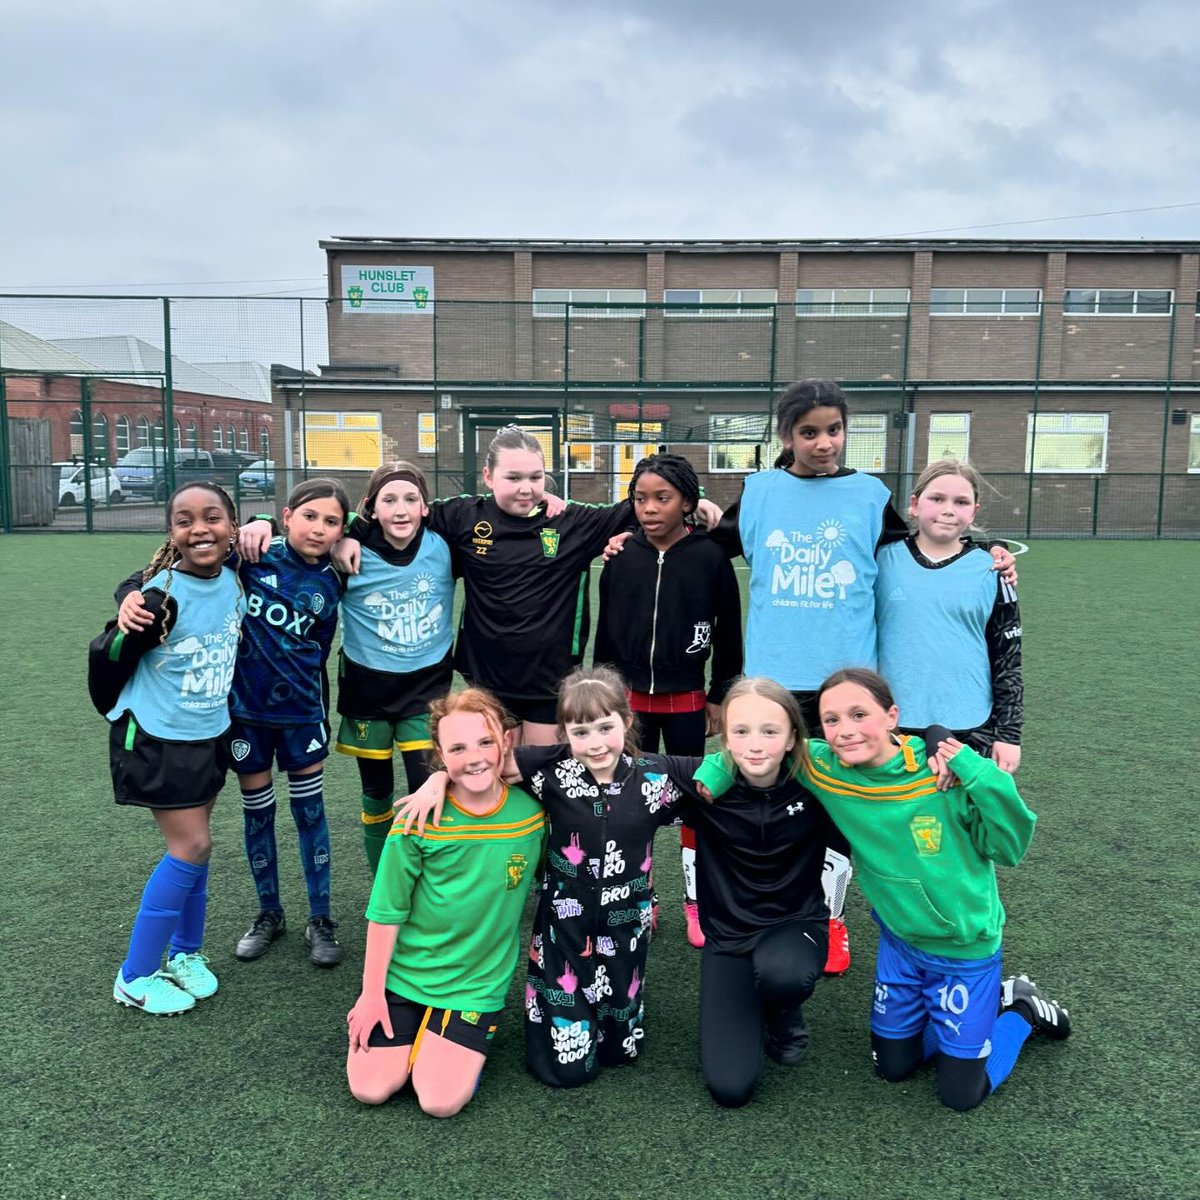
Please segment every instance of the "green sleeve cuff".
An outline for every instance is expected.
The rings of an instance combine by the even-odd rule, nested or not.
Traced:
[[[733,786],[734,778],[727,764],[726,756],[722,753],[715,753],[706,756],[694,774],[694,780],[704,785],[715,799],[727,791]]]

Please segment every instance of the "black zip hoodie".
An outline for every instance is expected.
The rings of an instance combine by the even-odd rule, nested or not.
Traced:
[[[600,612],[593,660],[614,665],[634,691],[663,694],[706,690],[709,703],[720,703],[732,679],[741,674],[743,661],[740,594],[734,570],[725,554],[706,534],[693,531],[662,553],[650,543],[641,529],[626,541],[624,549],[606,563],[599,581]],[[712,686],[705,688],[705,662],[712,656]]]

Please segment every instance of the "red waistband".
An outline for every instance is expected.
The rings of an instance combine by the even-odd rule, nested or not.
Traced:
[[[691,713],[703,710],[706,705],[706,693],[702,690],[687,692],[660,694],[641,692],[630,690],[629,697],[632,711],[654,714]]]

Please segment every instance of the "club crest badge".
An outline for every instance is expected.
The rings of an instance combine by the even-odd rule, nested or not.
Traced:
[[[540,537],[544,556],[548,558],[552,558],[556,557],[559,546],[560,536],[558,529],[549,528],[545,528],[540,531]]]
[[[231,749],[234,760],[240,762],[246,759],[250,752],[251,748],[249,741],[241,739],[236,739],[232,742]]]
[[[940,852],[942,837],[942,823],[934,816],[915,816],[910,823],[910,830],[918,852],[923,855],[935,855]]]

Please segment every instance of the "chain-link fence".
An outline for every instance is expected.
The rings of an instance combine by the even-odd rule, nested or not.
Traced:
[[[553,301],[443,301],[402,313],[367,299],[0,296],[0,524],[5,529],[112,530],[162,527],[164,498],[179,482],[212,477],[230,489],[244,514],[279,504],[294,484],[311,475],[336,475],[357,499],[372,468],[399,457],[422,465],[439,495],[480,488],[488,443],[500,424],[521,423],[540,437],[556,488],[574,499],[606,504],[624,495],[636,459],[661,446],[689,455],[712,499],[728,504],[747,471],[771,466],[778,450],[773,417],[775,397],[792,378],[839,378],[850,400],[846,465],[877,474],[903,499],[926,462],[945,456],[971,459],[989,483],[983,509],[992,530],[1017,536],[1200,537],[1200,353],[1195,306],[1161,290],[1073,290],[1052,305],[1030,289],[940,289],[920,305],[881,291],[849,304],[817,291],[795,304],[672,304]]]

